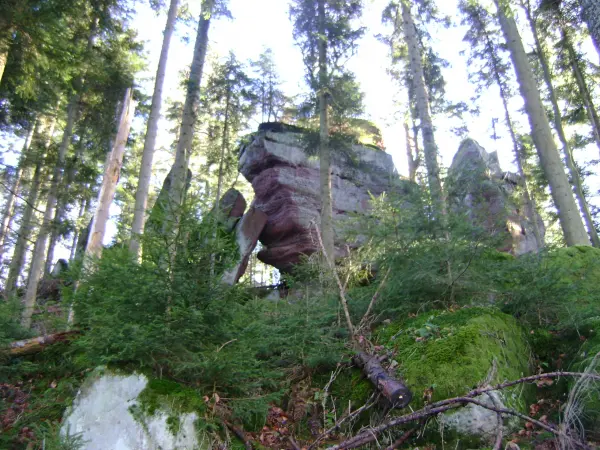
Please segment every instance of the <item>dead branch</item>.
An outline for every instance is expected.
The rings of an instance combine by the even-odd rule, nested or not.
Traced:
[[[244,444],[244,445],[247,450],[251,450],[253,449],[253,445],[247,437],[245,432],[240,428],[230,422],[226,420],[223,420],[224,424],[239,438]]]
[[[486,393],[546,378],[557,378],[562,376],[581,377],[589,377],[595,380],[600,380],[600,375],[576,372],[554,372],[525,377],[509,382],[502,383],[494,386],[482,387],[472,390],[464,396],[447,399],[433,403],[418,411],[392,419],[376,427],[371,427],[339,444],[328,448],[332,450],[351,449],[365,445],[375,440],[377,436],[387,429],[397,426],[428,418],[458,407],[468,404],[474,404],[495,412],[499,414],[513,415],[533,424],[557,436],[568,440],[578,448],[588,449],[588,446],[574,439],[558,429],[553,428],[541,422],[526,415],[510,409],[493,407],[485,404],[473,398]]]
[[[366,312],[365,313],[358,326],[358,330],[363,329],[366,325],[366,323],[371,313],[373,307],[377,299],[382,288],[385,284],[391,270],[389,267],[383,279],[379,285],[369,304]]]
[[[327,253],[324,246],[320,232],[317,226],[313,222],[320,247],[323,253],[325,259],[335,279],[339,289],[340,297],[340,301],[342,305],[344,312],[348,328],[353,341],[356,336],[355,331],[350,315],[347,301],[344,288],[335,268],[334,262]]]
[[[403,435],[392,444],[385,449],[388,450],[394,450],[398,448],[409,439],[414,432],[415,432],[417,428],[412,428],[404,433]]]
[[[324,432],[309,446],[307,450],[310,450],[316,447],[321,441],[341,427],[343,424],[367,410],[377,403],[377,398],[373,399],[375,396],[373,393],[365,404],[351,413],[347,415],[335,424],[330,428]]]
[[[82,332],[78,330],[71,330],[33,338],[12,342],[3,352],[7,353],[11,356],[22,356],[39,352],[48,346],[60,342],[66,342]]]
[[[397,408],[403,408],[409,404],[412,399],[412,394],[408,388],[400,381],[391,376],[381,365],[382,361],[377,355],[369,355],[364,352],[360,352],[352,359],[362,370],[373,385],[377,387],[378,391],[389,401],[392,407]]]

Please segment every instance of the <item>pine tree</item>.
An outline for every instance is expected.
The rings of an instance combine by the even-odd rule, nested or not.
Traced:
[[[319,146],[320,166],[321,232],[325,252],[328,258],[335,258],[331,187],[331,161],[329,108],[331,103],[331,89],[334,75],[339,74],[338,66],[341,58],[345,58],[356,49],[357,40],[362,36],[364,29],[352,27],[352,20],[359,18],[362,12],[362,0],[353,0],[342,2],[331,0],[294,0],[290,10],[294,23],[294,38],[299,44],[302,51],[307,72],[307,80],[309,87],[319,96]]]
[[[257,76],[255,82],[259,98],[259,103],[261,118],[261,122],[277,121],[282,114],[286,99],[282,90],[280,89],[281,83],[275,64],[273,57],[273,53],[271,49],[265,49],[259,56],[257,60],[252,62],[252,66]]]
[[[468,61],[469,67],[473,68],[471,74],[478,84],[478,90],[485,90],[495,83],[498,87],[504,111],[505,124],[511,138],[514,156],[518,172],[524,184],[523,198],[527,217],[532,227],[538,248],[544,248],[543,238],[538,226],[536,204],[529,188],[529,182],[524,169],[524,158],[521,151],[521,147],[509,109],[508,102],[511,95],[508,76],[509,66],[501,56],[500,44],[493,37],[498,34],[493,27],[492,18],[489,14],[480,4],[466,0],[459,2],[459,8],[465,16],[464,24],[471,25],[464,39],[471,45],[471,55]],[[483,61],[483,67],[478,67],[474,62]]]
[[[157,69],[150,113],[148,121],[145,141],[138,181],[135,200],[134,215],[129,246],[129,250],[139,259],[141,255],[139,236],[143,231],[146,218],[146,214],[153,160],[162,100],[162,94],[171,39],[175,26],[179,4],[179,0],[171,0],[164,32],[160,57]]]
[[[532,68],[524,48],[512,11],[506,2],[502,0],[495,0],[500,24],[513,64],[529,121],[533,138],[543,170],[549,183],[553,199],[557,209],[562,229],[568,246],[579,245],[591,245],[577,209],[563,165],[553,138],[549,123],[534,76]]]

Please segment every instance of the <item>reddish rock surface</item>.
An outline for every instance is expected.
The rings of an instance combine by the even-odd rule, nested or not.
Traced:
[[[319,161],[314,149],[305,150],[301,132],[263,130],[255,134],[251,142],[240,150],[239,170],[253,186],[255,193],[254,207],[267,215],[267,222],[260,236],[260,240],[264,247],[257,256],[260,260],[285,272],[300,261],[302,255],[309,255],[316,251],[318,246],[313,227],[320,225]],[[352,145],[353,162],[335,155],[332,167],[332,187],[334,222],[336,238],[336,256],[341,256],[346,253],[347,245],[353,246],[345,238],[345,229],[349,217],[356,213],[365,213],[369,210],[371,195],[378,196],[395,186],[398,179],[391,156],[380,150],[359,145]]]

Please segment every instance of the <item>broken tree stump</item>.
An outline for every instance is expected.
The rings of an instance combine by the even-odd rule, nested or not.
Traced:
[[[412,399],[412,393],[403,383],[390,375],[382,366],[380,357],[375,355],[370,355],[361,351],[354,356],[353,361],[356,365],[360,367],[363,372],[370,381],[385,398],[389,401],[393,408],[401,409],[407,406]]]

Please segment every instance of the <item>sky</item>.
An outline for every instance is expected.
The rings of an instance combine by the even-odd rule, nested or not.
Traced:
[[[301,53],[293,41],[288,0],[228,0],[233,20],[222,18],[212,21],[209,36],[209,58],[225,58],[232,50],[241,61],[255,59],[265,48],[271,48],[286,94],[292,95],[306,91]],[[377,39],[376,35],[389,33],[389,29],[381,23],[381,13],[390,0],[366,0],[361,24],[367,28],[357,52],[347,63],[347,68],[354,72],[365,94],[365,116],[380,127],[387,152],[391,154],[400,175],[407,175],[403,115],[406,92],[388,76],[389,58],[388,47]],[[434,50],[451,64],[442,71],[447,84],[446,91],[447,100],[469,102],[476,89],[468,81],[466,52],[469,47],[462,40],[465,30],[461,27],[444,28],[438,27],[431,29]],[[497,139],[493,139],[492,119],[502,120],[503,114],[497,88],[489,88],[479,100],[480,115],[466,117],[470,137],[476,139],[487,151],[497,151],[501,166],[505,170],[516,171],[513,161],[512,146],[501,122],[496,128]],[[130,25],[137,30],[139,39],[144,42],[148,68],[137,78],[138,87],[151,97],[162,40],[167,11],[157,13],[148,6],[146,1],[137,1]],[[183,94],[178,84],[179,73],[191,63],[195,33],[195,24],[178,23],[171,45],[163,98],[183,100]],[[461,141],[450,129],[454,123],[439,117],[434,117],[441,167],[449,167]],[[166,172],[172,161],[171,145],[175,137],[167,130],[172,126],[162,119],[157,144],[156,167]],[[438,0],[437,4],[441,12],[458,20],[457,0]],[[576,156],[581,163],[598,158],[597,148],[591,146],[588,152],[582,152]],[[200,0],[189,0],[189,8],[192,16],[198,18]],[[134,122],[134,130],[144,135],[145,123],[139,119]],[[522,107],[522,100],[516,95],[511,102],[511,108],[515,111]],[[528,132],[528,125],[522,116],[516,123],[522,132]],[[107,231],[105,243],[109,243],[114,235],[114,221]],[[592,57],[598,57],[589,40],[584,49]],[[600,182],[592,176],[589,180],[593,191],[597,191]],[[531,37],[525,32],[522,39],[531,46]],[[159,189],[163,179],[154,179],[155,189]],[[600,206],[598,197],[594,196],[590,203]],[[110,212],[115,216],[119,209],[115,206]],[[258,121],[250,126],[257,128]],[[59,251],[56,257],[64,257]],[[210,68],[209,63],[204,79]]]

